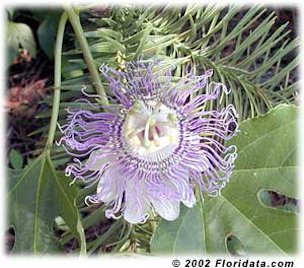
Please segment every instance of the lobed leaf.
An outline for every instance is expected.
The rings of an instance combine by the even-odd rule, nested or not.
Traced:
[[[292,253],[296,252],[298,227],[296,214],[292,211],[283,210],[263,205],[259,197],[261,191],[270,190],[293,198],[297,197],[297,185],[296,181],[297,165],[296,159],[297,137],[296,130],[298,114],[298,109],[291,105],[280,105],[264,116],[248,120],[240,124],[241,134],[231,141],[238,149],[238,157],[235,169],[230,181],[219,197],[206,197],[192,209],[182,208],[180,218],[173,222],[169,222],[162,220],[152,238],[151,245],[152,253],[168,252],[173,253],[222,253],[227,252],[226,238],[233,236],[240,241],[240,246],[246,253],[271,254],[281,254]]]
[[[75,199],[77,195],[77,191],[75,187],[69,185],[69,180],[63,175],[56,172],[49,155],[44,152],[24,170],[20,176],[16,177],[10,177],[9,184],[8,200],[10,209],[9,212],[9,223],[15,230],[16,238],[13,250],[16,253],[29,253],[42,254],[54,252],[58,252],[60,248],[60,244],[56,239],[53,230],[54,221],[57,216],[61,216],[69,227],[74,236],[78,239],[82,253],[85,253],[85,243],[84,232],[82,227],[79,213],[75,203]]]

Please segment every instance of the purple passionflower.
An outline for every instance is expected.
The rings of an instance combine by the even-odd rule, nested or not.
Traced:
[[[108,206],[106,217],[116,217],[122,214],[129,223],[144,223],[151,210],[167,220],[174,220],[179,216],[180,202],[189,207],[195,206],[196,200],[194,189],[197,185],[202,191],[214,196],[218,195],[229,179],[233,169],[236,156],[236,146],[225,147],[223,143],[237,133],[236,111],[232,104],[221,110],[206,110],[211,101],[219,101],[219,97],[228,93],[224,84],[207,81],[212,75],[212,70],[207,70],[203,75],[197,76],[191,73],[175,82],[170,71],[162,72],[161,64],[154,61],[141,61],[127,64],[123,72],[106,67],[100,69],[109,83],[115,105],[105,106],[104,112],[80,109],[68,109],[67,125],[61,128],[64,135],[61,139],[70,155],[75,156],[74,161],[66,167],[66,174],[82,180],[88,184],[97,183],[97,193],[88,198],[90,202],[97,203],[103,202]]]

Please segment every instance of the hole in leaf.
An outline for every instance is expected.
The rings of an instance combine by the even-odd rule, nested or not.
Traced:
[[[234,256],[244,256],[246,255],[246,251],[245,248],[241,242],[234,234],[231,233],[227,235],[225,239],[225,242],[228,253]]]
[[[260,190],[258,194],[258,198],[262,204],[266,206],[267,207],[278,209],[291,212],[298,213],[299,211],[298,200],[276,192],[268,190]]]
[[[5,249],[6,253],[11,253],[13,249],[15,242],[15,230],[12,226],[7,229],[9,230],[6,230],[5,235]]]

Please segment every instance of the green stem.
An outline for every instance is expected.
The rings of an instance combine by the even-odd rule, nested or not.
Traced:
[[[93,82],[93,84],[98,94],[100,95],[101,99],[101,103],[104,105],[109,105],[108,101],[107,96],[101,82],[100,77],[100,76],[97,69],[96,68],[89,46],[84,34],[80,21],[79,16],[75,13],[74,9],[70,6],[65,5],[64,8],[65,9],[68,16],[70,22],[74,30],[77,40],[78,40],[83,53],[83,56],[87,66]]]
[[[64,12],[61,16],[58,28],[54,56],[55,54],[55,59],[54,82],[54,93],[52,111],[50,126],[48,134],[48,138],[46,144],[46,149],[50,152],[53,143],[56,130],[57,123],[59,111],[61,87],[61,69],[62,51],[62,47],[65,27],[67,19],[66,13]]]

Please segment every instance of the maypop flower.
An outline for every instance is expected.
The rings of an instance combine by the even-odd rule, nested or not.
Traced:
[[[229,179],[233,169],[236,156],[236,146],[225,147],[223,143],[237,133],[236,111],[232,104],[219,111],[206,109],[208,103],[229,92],[222,83],[207,82],[212,75],[212,69],[197,77],[191,73],[174,83],[170,71],[161,74],[161,64],[154,61],[140,61],[127,64],[124,71],[119,71],[106,67],[100,68],[113,94],[112,101],[117,104],[105,108],[103,112],[80,109],[68,109],[67,125],[61,128],[64,135],[61,140],[69,154],[75,157],[73,162],[67,166],[66,173],[91,185],[97,182],[97,193],[87,199],[94,203],[104,202],[108,207],[106,217],[116,217],[123,213],[124,218],[131,223],[141,223],[147,219],[150,208],[166,220],[174,220],[179,216],[180,202],[191,208],[196,202],[194,189],[197,184],[200,190],[214,196],[218,195]]]

